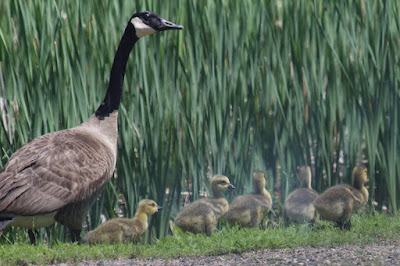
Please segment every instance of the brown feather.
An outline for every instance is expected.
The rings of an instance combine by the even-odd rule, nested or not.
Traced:
[[[16,216],[34,216],[51,213],[57,211],[56,220],[68,227],[80,230],[83,217],[95,199],[100,193],[111,176],[115,167],[115,152],[110,149],[108,145],[98,138],[96,133],[89,123],[87,128],[81,126],[76,128],[50,133],[39,137],[24,145],[13,154],[0,175],[0,214],[5,215],[12,214]],[[9,224],[24,227],[26,223],[17,222]]]

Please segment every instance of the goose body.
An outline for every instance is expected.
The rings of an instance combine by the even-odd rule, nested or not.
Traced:
[[[116,160],[116,137],[109,138],[101,132],[101,127],[87,126],[96,121],[93,117],[78,127],[43,135],[26,144],[14,153],[0,175],[0,217],[13,217],[9,225],[24,227],[31,229],[48,226],[57,221],[65,225],[72,230],[77,230],[81,228],[82,218],[113,173]],[[114,119],[116,124],[116,113],[106,120]],[[104,132],[109,130],[104,128]]]
[[[351,225],[350,221],[351,215],[368,202],[369,193],[365,186],[368,181],[367,174],[367,168],[363,166],[356,166],[353,171],[353,184],[352,186],[344,184],[334,186],[328,189],[315,199],[314,205],[321,217],[326,220],[335,222],[342,228],[349,229]]]
[[[7,226],[18,226],[33,229],[59,222],[71,230],[72,241],[79,240],[83,218],[96,198],[101,192],[113,173],[116,165],[118,128],[118,109],[121,98],[126,65],[130,52],[138,39],[149,34],[170,29],[182,29],[183,27],[167,21],[152,12],[136,12],[129,21],[115,56],[111,72],[108,90],[103,101],[96,111],[87,121],[76,127],[47,134],[34,139],[24,145],[14,153],[0,173],[0,232]]]
[[[134,217],[132,219],[122,218],[113,219],[102,224],[95,229],[87,233],[83,240],[85,242],[91,244],[108,244],[127,243],[131,242],[135,243],[139,241],[144,233],[148,227],[148,216],[154,214],[163,207],[157,205],[157,203],[152,200],[141,200],[139,205]]]
[[[258,171],[253,173],[253,193],[236,197],[230,205],[228,211],[225,215],[226,219],[231,226],[238,224],[242,227],[258,227],[267,212],[271,209],[272,203],[271,195],[265,188],[266,182],[265,177],[263,172]]]
[[[195,201],[183,208],[178,214],[175,219],[175,225],[185,232],[198,233],[203,233],[210,235],[216,230],[216,226],[220,217],[224,215],[228,210],[229,206],[227,200],[224,198],[222,193],[226,190],[235,188],[226,176],[216,175],[211,180],[211,186],[213,198],[206,198]]]
[[[305,165],[297,166],[297,177],[301,183],[301,187],[295,190],[289,194],[284,204],[283,213],[284,219],[290,222],[295,223],[306,223],[313,222],[318,219],[319,215],[314,206],[313,202],[317,198],[318,194],[316,191],[311,188],[311,170],[309,166]]]

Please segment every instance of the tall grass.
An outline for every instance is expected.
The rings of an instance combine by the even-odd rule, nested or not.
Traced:
[[[380,206],[387,205],[391,212],[397,212],[400,204],[400,181],[399,103],[400,97],[398,61],[400,56],[399,43],[400,10],[397,1],[255,1],[105,1],[97,2],[73,1],[5,1],[0,4],[1,123],[0,167],[4,165],[15,150],[28,141],[45,133],[75,126],[89,117],[103,98],[106,89],[113,56],[127,21],[136,10],[150,9],[170,20],[185,26],[183,31],[161,33],[141,40],[133,49],[126,73],[123,101],[120,111],[117,171],[88,217],[89,230],[99,224],[101,212],[108,218],[115,217],[120,208],[126,216],[133,216],[138,200],[151,197],[166,209],[152,218],[148,238],[167,234],[169,219],[175,215],[183,200],[182,192],[189,192],[190,200],[198,199],[201,188],[208,186],[208,176],[217,173],[226,174],[237,188],[228,198],[250,191],[250,174],[256,169],[266,171],[268,178],[268,189],[275,192],[277,203],[282,202],[295,184],[294,173],[297,164],[312,164],[315,188],[320,191],[340,182],[351,183],[351,169],[358,163],[368,164],[371,196]],[[56,239],[64,238],[64,230],[57,226],[51,229]],[[18,234],[10,229],[9,236]]]

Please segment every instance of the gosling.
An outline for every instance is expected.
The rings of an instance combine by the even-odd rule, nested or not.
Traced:
[[[176,216],[175,221],[176,226],[185,232],[190,232],[195,234],[200,233],[204,233],[209,236],[216,230],[216,226],[220,217],[224,215],[228,210],[229,207],[227,202],[222,193],[228,189],[233,189],[236,187],[231,184],[228,178],[222,175],[215,175],[211,180],[211,187],[213,198],[204,198],[193,202],[181,210]]]
[[[102,224],[95,229],[87,233],[83,240],[85,243],[92,244],[107,244],[128,243],[130,242],[135,243],[139,242],[143,234],[148,228],[148,216],[158,212],[162,207],[158,205],[155,201],[146,199],[139,202],[139,205],[134,217],[132,219],[122,218],[113,219],[107,222]]]
[[[314,205],[321,217],[326,220],[336,222],[339,227],[343,229],[351,229],[351,223],[350,219],[353,213],[355,212],[367,203],[369,195],[367,188],[364,186],[368,183],[367,172],[367,168],[364,166],[356,166],[353,171],[353,184],[352,186],[344,184],[334,186],[328,189],[322,194],[315,199]]]
[[[297,177],[301,183],[300,187],[289,194],[284,204],[283,211],[283,216],[286,222],[290,223],[289,222],[297,224],[306,223],[312,223],[317,220],[318,220],[319,216],[314,206],[313,202],[318,196],[317,192],[311,188],[311,170],[309,166],[305,165],[302,165],[297,167],[296,173]]]
[[[265,189],[266,181],[265,177],[263,172],[257,171],[253,173],[252,182],[253,180],[253,193],[236,197],[230,205],[228,211],[225,215],[226,219],[231,226],[237,224],[241,227],[258,227],[260,224],[266,213],[268,213],[272,205],[272,201],[270,193]]]

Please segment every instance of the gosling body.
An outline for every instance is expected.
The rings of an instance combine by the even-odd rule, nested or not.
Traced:
[[[206,198],[195,201],[182,209],[175,218],[175,223],[183,232],[199,233],[203,233],[210,235],[216,230],[216,226],[220,217],[224,215],[228,210],[229,206],[222,193],[228,189],[234,189],[234,187],[226,176],[216,175],[211,180],[211,186],[213,198]]]
[[[349,229],[351,225],[350,221],[351,215],[367,203],[369,195],[367,188],[364,186],[368,183],[367,172],[367,168],[363,166],[356,166],[353,171],[353,184],[352,186],[344,184],[334,186],[326,190],[326,191],[316,198],[314,205],[321,217],[326,220],[336,222],[342,229]]]
[[[235,198],[233,202],[230,204],[228,212],[225,214],[225,218],[231,226],[238,224],[242,227],[258,227],[267,212],[271,209],[272,203],[271,195],[265,188],[266,182],[265,177],[263,172],[258,171],[253,173],[253,194],[243,195]]]
[[[87,233],[83,240],[85,243],[92,244],[106,244],[129,243],[135,243],[139,242],[142,236],[148,227],[148,216],[152,215],[162,208],[161,206],[158,206],[156,202],[152,200],[142,200],[139,204],[138,209],[132,219],[122,218],[113,219],[107,222],[102,224],[95,229]]]
[[[309,166],[305,165],[297,166],[297,171],[296,173],[297,177],[301,183],[300,187],[289,194],[284,204],[283,210],[283,214],[284,218],[287,222],[296,223],[308,223],[313,222],[319,218],[318,212],[316,210],[313,203],[318,196],[317,192],[311,188],[311,170]]]

